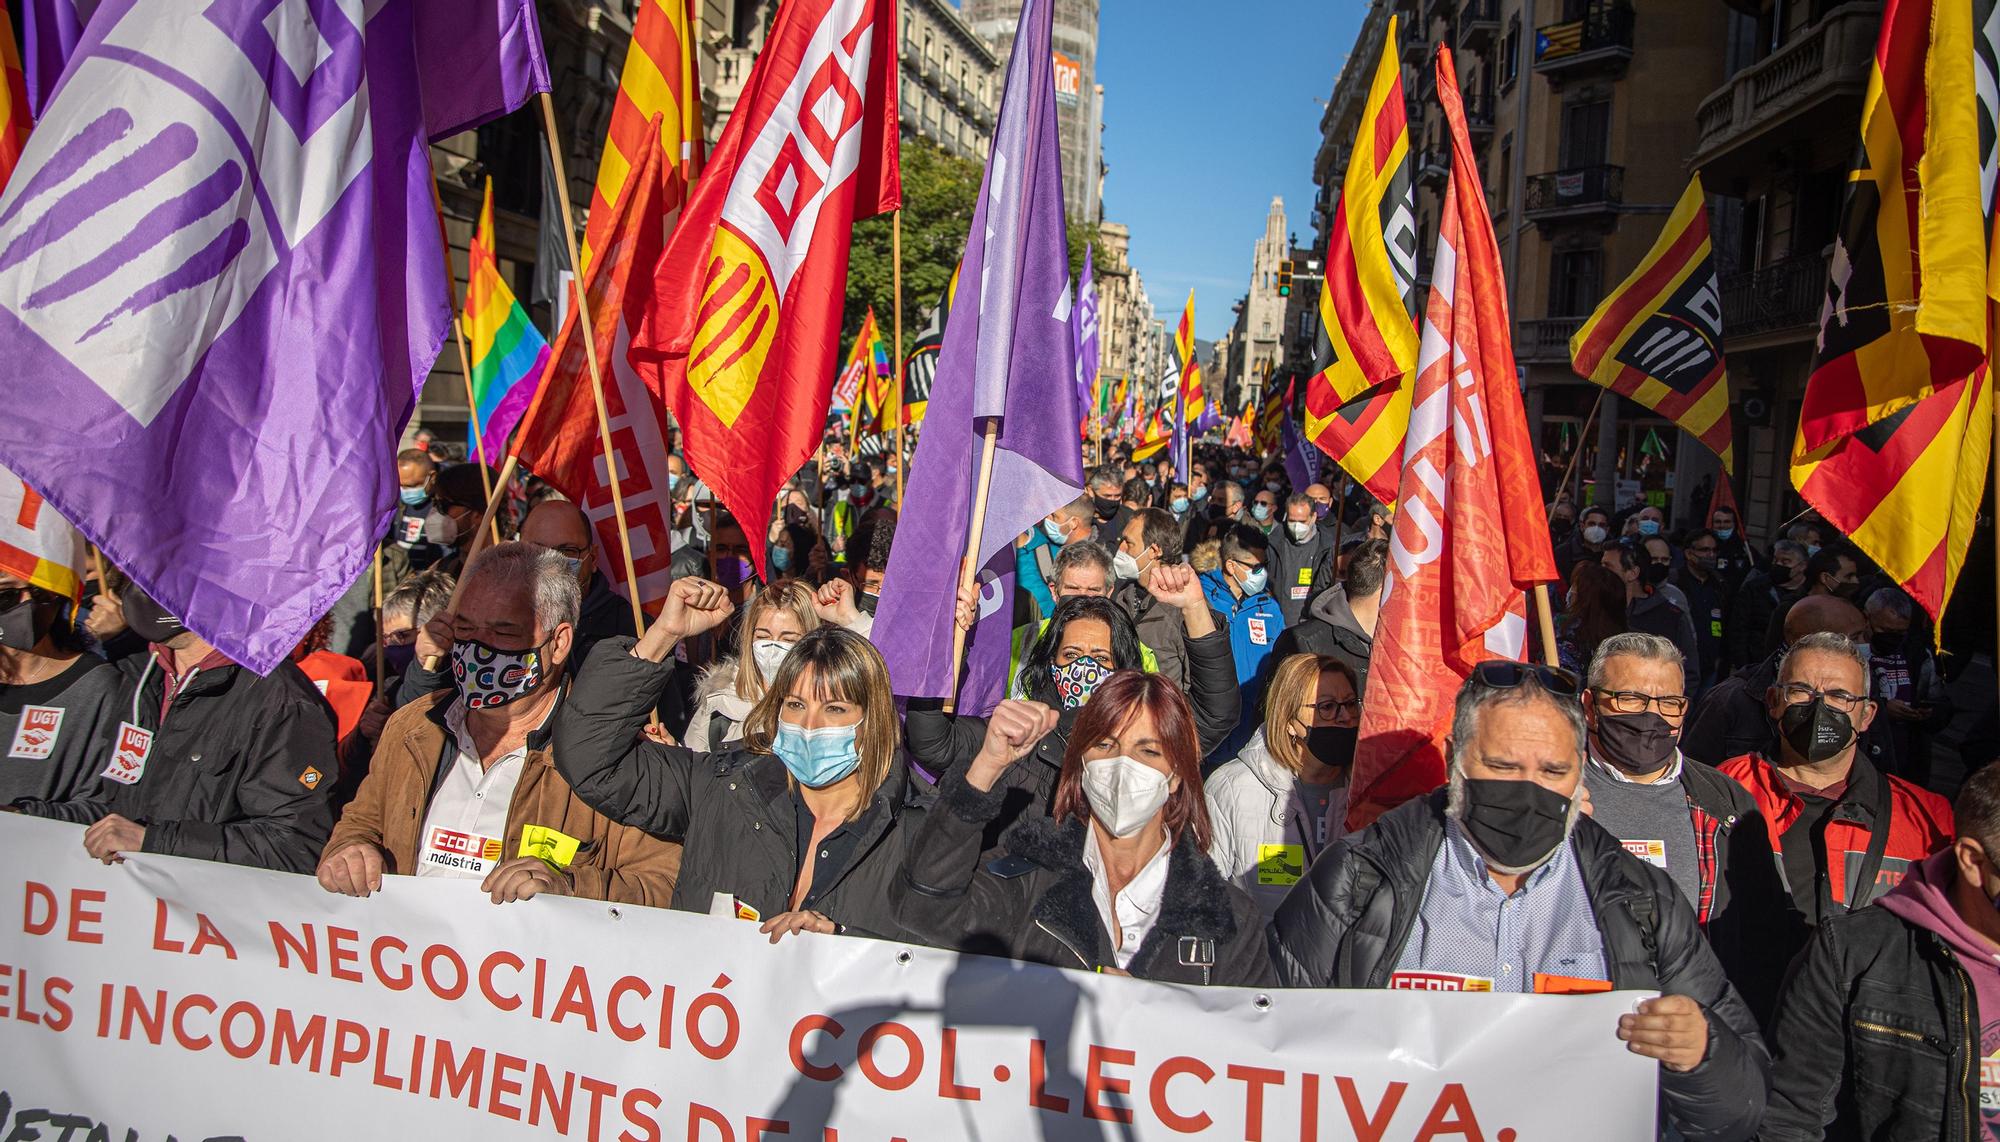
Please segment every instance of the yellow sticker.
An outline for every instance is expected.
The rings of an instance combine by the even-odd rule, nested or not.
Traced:
[[[1310,566],[1300,568],[1298,572],[1297,585],[1302,586],[1310,586],[1313,580],[1313,570]]]
[[[557,871],[567,871],[580,845],[579,840],[556,830],[531,824],[524,826],[517,856],[538,858]]]
[[[1258,848],[1257,883],[1261,885],[1289,886],[1297,883],[1302,877],[1305,870],[1305,854],[1303,845],[1293,844],[1260,844]]]

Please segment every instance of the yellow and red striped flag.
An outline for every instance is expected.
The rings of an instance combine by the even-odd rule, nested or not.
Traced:
[[[1819,356],[1805,392],[1791,463],[1792,479],[1802,496],[1890,575],[1936,619],[1941,620],[1966,557],[1985,483],[1992,442],[1991,350],[1994,304],[2000,301],[2000,259],[1990,238],[1995,217],[1994,189],[1981,182],[1979,117],[1993,122],[2000,96],[1978,80],[1981,65],[1971,5],[1961,0],[1891,0],[1886,4],[1863,111],[1861,153],[1850,179],[1821,327]]]
[[[5,8],[0,7],[0,69],[4,69],[4,84],[0,84],[0,100],[4,100],[0,117],[0,187],[4,187],[21,157],[32,123],[23,67],[16,44],[11,19]]]
[[[1387,381],[1336,407],[1332,415],[1319,422],[1320,434],[1313,442],[1381,503],[1393,503],[1397,495],[1404,444],[1410,417],[1411,385]]]
[[[600,247],[614,222],[614,208],[626,180],[643,161],[647,144],[655,132],[665,160],[660,169],[667,189],[662,203],[669,217],[683,205],[701,159],[702,132],[700,90],[693,50],[691,0],[641,0],[615,98],[589,209],[581,255],[587,269],[594,250]]]
[[[1570,347],[1576,374],[1653,410],[1677,424],[1720,456],[1725,473],[1733,474],[1732,427],[1722,341],[1720,293],[1711,245],[1703,188],[1698,175],[1691,180],[1658,238],[1633,273],[1607,297],[1571,338]]]
[[[1373,431],[1395,434],[1369,453],[1382,458],[1366,463],[1356,451],[1352,417],[1337,427],[1341,408],[1379,386],[1406,387],[1417,362],[1419,339],[1415,323],[1417,238],[1409,163],[1410,141],[1398,59],[1396,19],[1391,17],[1328,235],[1326,270],[1320,294],[1315,370],[1306,390],[1306,435],[1359,481],[1382,481],[1378,497],[1393,500],[1409,399],[1375,405],[1368,420]]]

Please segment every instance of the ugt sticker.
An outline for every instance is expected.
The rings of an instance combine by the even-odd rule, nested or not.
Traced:
[[[60,726],[64,713],[62,708],[29,705],[22,709],[17,729],[7,756],[14,759],[40,760],[50,757],[57,742]]]
[[[128,722],[121,722],[118,731],[110,764],[101,776],[106,779],[125,785],[135,784],[142,776],[153,741],[153,732]]]

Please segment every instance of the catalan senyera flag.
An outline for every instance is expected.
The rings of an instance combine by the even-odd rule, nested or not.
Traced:
[[[1371,391],[1404,385],[1416,364],[1419,341],[1415,324],[1417,245],[1408,125],[1400,75],[1397,20],[1391,17],[1329,231],[1324,280],[1321,286],[1314,376],[1306,384],[1306,435],[1359,481],[1380,480],[1385,468],[1378,456],[1384,448],[1400,453],[1400,441],[1369,441],[1376,446],[1357,453],[1353,426],[1361,419],[1341,409]],[[1389,401],[1377,391],[1366,418],[1373,431],[1388,432],[1400,426],[1396,418],[1409,401]],[[1385,469],[1393,487],[1394,467]]]
[[[1523,658],[1527,643],[1526,590],[1557,578],[1540,488],[1538,467],[1520,398],[1500,259],[1466,126],[1451,51],[1439,47],[1435,82],[1454,154],[1441,215],[1432,279],[1411,401],[1390,551],[1354,770],[1347,829],[1361,829],[1387,809],[1432,790],[1446,778],[1442,746],[1459,686],[1481,660]]]
[[[13,473],[0,467],[0,571],[35,587],[69,597],[73,605],[81,601],[88,546],[82,534]]]
[[[1171,347],[1180,374],[1186,426],[1191,434],[1199,434],[1219,421],[1219,412],[1207,397],[1202,369],[1195,352],[1194,321],[1195,294],[1191,289]]]
[[[699,163],[702,137],[700,87],[694,54],[692,0],[641,0],[617,88],[591,200],[581,254],[586,270],[594,252],[605,239],[624,182],[643,159],[645,146],[656,139],[665,157],[661,170],[666,188],[662,206],[670,215],[682,205]]]
[[[1937,620],[1942,619],[1967,553],[1991,458],[1993,309],[2000,296],[2000,254],[1993,246],[1994,187],[1981,181],[1982,147],[1995,145],[1977,122],[1994,123],[2000,101],[1991,84],[1995,45],[1974,35],[1992,24],[1992,1],[1889,0],[1884,11],[1862,117],[1862,151],[1849,183],[1821,326],[1820,351],[1806,389],[1792,459],[1792,479],[1802,496],[1890,575]]]
[[[1314,443],[1381,503],[1394,503],[1400,483],[1404,438],[1410,421],[1411,385],[1393,381],[1380,384],[1337,406],[1332,414],[1320,423],[1320,434]]]
[[[4,70],[4,82],[0,84],[0,187],[4,187],[23,151],[32,122],[25,76],[21,59],[17,49],[11,19],[4,8],[0,8],[0,70]]]
[[[1732,427],[1723,349],[1720,291],[1711,246],[1704,191],[1698,175],[1692,178],[1652,248],[1629,277],[1611,292],[1571,338],[1570,347],[1576,374],[1669,418],[1719,456],[1725,472],[1733,474]]]
[[[1253,432],[1253,441],[1255,449],[1260,455],[1269,456],[1277,452],[1282,444],[1282,425],[1289,412],[1293,391],[1289,383],[1285,391],[1267,390],[1262,406],[1257,409]]]
[[[521,306],[499,270],[495,250],[493,184],[488,177],[480,217],[468,251],[469,266],[467,290],[461,321],[471,361],[471,385],[480,436],[481,454],[491,462],[505,453],[508,438],[531,402],[550,357],[549,344]]]
[[[822,440],[835,366],[853,222],[900,205],[895,2],[891,0],[794,0],[781,6],[741,95],[669,242],[633,336],[629,360],[675,415],[688,464],[721,498],[749,534],[764,534],[778,489],[804,464]],[[765,572],[766,548],[751,544],[759,575]]]
[[[1163,406],[1146,419],[1144,427],[1138,434],[1132,454],[1133,461],[1147,460],[1157,455],[1174,441],[1175,429],[1167,407]]]

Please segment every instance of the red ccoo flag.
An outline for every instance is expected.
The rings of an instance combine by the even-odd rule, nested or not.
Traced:
[[[900,205],[895,0],[791,0],[780,7],[761,54],[654,274],[654,290],[633,332],[630,361],[665,402],[681,428],[688,463],[729,507],[748,535],[765,534],[777,492],[821,444],[833,384],[853,222]],[[750,545],[758,570],[763,574],[766,545]]]
[[[1384,590],[1354,771],[1347,829],[1360,829],[1389,808],[1434,789],[1445,777],[1442,749],[1458,687],[1480,660],[1523,657],[1528,632],[1524,591],[1557,578],[1536,465],[1517,385],[1501,265],[1466,128],[1451,52],[1440,46],[1436,66],[1437,86],[1453,145],[1452,172],[1444,203],[1418,360]]]

